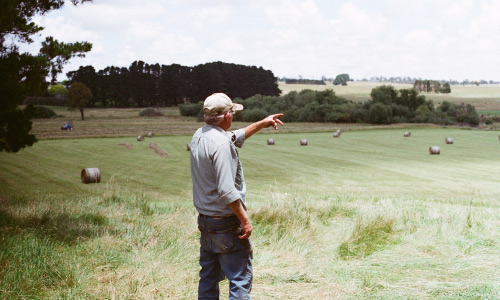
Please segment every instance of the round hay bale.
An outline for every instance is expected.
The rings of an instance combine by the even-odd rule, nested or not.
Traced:
[[[301,139],[300,141],[300,145],[303,146],[307,146],[307,144],[308,144],[306,139]]]
[[[188,152],[189,150],[190,152],[190,144],[187,144],[186,148]]]
[[[404,132],[404,137],[411,137],[411,132]]]
[[[340,137],[341,133],[342,132],[338,132],[338,131],[334,133],[333,136],[333,137],[337,138]]]
[[[437,155],[435,154],[439,155],[440,153],[440,148],[437,146],[433,146],[429,147],[429,153],[432,155]]]
[[[144,141],[144,137],[140,135],[137,137],[137,141]]]
[[[151,137],[149,138],[154,137],[154,133],[153,132],[149,132],[148,135],[148,137]]]
[[[81,179],[82,183],[86,184],[91,183],[99,183],[101,178],[101,176],[100,172],[98,168],[83,168],[81,172]]]
[[[274,139],[269,138],[268,140],[267,138],[267,145],[274,145],[275,143]]]
[[[453,144],[453,138],[448,137],[448,138],[445,139],[445,143],[448,144]]]

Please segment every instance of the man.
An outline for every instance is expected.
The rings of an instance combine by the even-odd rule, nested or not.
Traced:
[[[193,200],[198,213],[198,225],[201,233],[200,242],[200,276],[198,292],[198,299],[219,299],[219,281],[227,277],[229,281],[229,299],[250,299],[249,295],[252,283],[252,249],[249,239],[252,232],[252,226],[247,215],[245,198],[246,188],[242,167],[236,147],[241,147],[244,141],[263,128],[272,127],[277,129],[277,124],[283,125],[282,121],[277,118],[284,114],[271,115],[242,129],[230,132],[226,131],[231,127],[234,112],[244,109],[242,105],[233,103],[229,97],[222,93],[215,93],[204,100],[204,118],[206,125],[198,129],[194,135],[190,144],[191,162],[191,172],[193,183]]]

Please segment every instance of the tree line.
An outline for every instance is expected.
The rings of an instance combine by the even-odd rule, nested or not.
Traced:
[[[323,80],[305,79],[285,79],[285,83],[288,84],[304,84],[321,85],[326,85],[326,84]]]
[[[279,113],[284,113],[283,122],[320,122],[351,123],[356,122],[378,124],[405,123],[431,123],[449,125],[458,122],[468,123],[474,125],[479,124],[479,118],[474,106],[467,104],[459,105],[445,101],[436,108],[432,100],[428,100],[415,89],[404,89],[396,90],[393,86],[384,85],[371,90],[370,99],[364,102],[354,102],[338,96],[330,89],[323,91],[303,90],[299,92],[294,91],[280,97],[256,95],[245,99],[238,98],[233,101],[243,104],[245,109],[241,112],[234,115],[234,120],[249,122],[257,121],[270,114]],[[203,101],[198,103],[178,105],[181,115],[202,117],[203,111]]]
[[[400,83],[413,84],[417,81],[421,81],[425,79],[418,78],[414,78],[407,76],[383,77],[385,76],[373,76],[368,79],[364,78],[358,81],[382,82],[387,83]],[[442,84],[447,83],[451,85],[475,85],[477,86],[481,84],[499,84],[499,81],[480,79],[482,80],[472,80],[466,79],[462,81],[451,79],[448,80],[430,80],[433,81],[437,81]]]
[[[416,80],[414,83],[414,88],[418,90],[420,92],[424,91],[428,93],[432,92],[437,93],[451,93],[451,89],[450,85],[447,81],[441,85],[441,82],[434,80]]]
[[[91,91],[93,96],[86,105],[90,107],[137,107],[160,106],[173,106],[183,103],[197,103],[216,91],[224,91],[232,98],[247,98],[257,94],[277,96],[281,93],[277,83],[277,79],[272,72],[261,67],[249,66],[219,62],[208,63],[190,67],[174,64],[170,65],[150,64],[140,61],[134,61],[128,68],[111,66],[97,71],[91,66],[80,67],[78,70],[67,73],[68,80],[67,85],[77,81],[86,85]]]

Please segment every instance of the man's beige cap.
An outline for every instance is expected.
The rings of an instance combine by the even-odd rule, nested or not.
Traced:
[[[223,93],[214,93],[205,99],[204,104],[204,115],[219,115],[227,112],[233,110],[234,112],[243,110],[244,109],[243,105],[237,103],[233,103],[231,99],[227,95]]]

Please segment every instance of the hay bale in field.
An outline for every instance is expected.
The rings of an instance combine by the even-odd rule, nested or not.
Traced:
[[[448,144],[453,144],[453,138],[448,137],[448,138],[445,139],[445,143]]]
[[[137,138],[137,141],[144,141],[144,136],[139,135]]]
[[[148,137],[151,137],[149,138],[154,137],[154,133],[153,132],[149,132],[148,135]]]
[[[82,183],[86,184],[91,183],[99,183],[101,178],[101,176],[100,172],[98,168],[83,168],[81,172],[81,179]]]
[[[439,155],[440,153],[440,148],[437,146],[433,146],[429,147],[429,152],[431,155],[435,155],[435,154]]]
[[[301,139],[300,141],[300,145],[303,146],[307,146],[307,144],[308,144],[306,139]]]
[[[338,131],[334,133],[333,136],[333,137],[337,138],[340,137],[341,133],[341,132]]]
[[[189,150],[190,152],[190,144],[187,144],[186,148],[188,152]]]
[[[267,138],[267,145],[274,145],[275,143],[274,139],[269,138],[268,140]]]
[[[411,132],[404,132],[404,137],[411,137]]]

